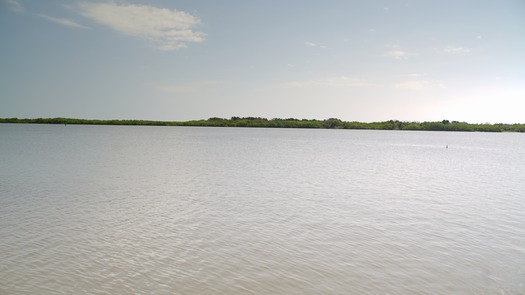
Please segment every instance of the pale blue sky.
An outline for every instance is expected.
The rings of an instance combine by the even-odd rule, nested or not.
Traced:
[[[415,0],[309,1],[287,0],[245,1],[162,0],[144,1],[0,0],[0,117],[36,118],[41,117],[73,117],[91,119],[124,119],[185,120],[240,116],[323,119],[335,117],[348,121],[380,121],[394,119],[412,121],[432,121],[445,119],[472,122],[525,122],[525,0]]]

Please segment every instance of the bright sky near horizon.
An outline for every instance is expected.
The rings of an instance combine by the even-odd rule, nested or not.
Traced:
[[[67,0],[0,0],[0,118],[69,117],[91,119],[134,119],[180,121],[213,117],[250,116],[272,118],[291,118],[324,119],[333,117],[348,121],[381,121],[393,119],[408,121],[458,120],[473,123],[525,123],[525,0],[328,0],[324,1],[276,0],[255,1],[235,0],[216,1],[148,0],[83,1]]]

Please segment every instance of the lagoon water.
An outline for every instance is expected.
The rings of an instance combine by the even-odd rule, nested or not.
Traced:
[[[0,294],[525,294],[525,135],[513,133],[465,133],[389,131],[170,127],[28,125],[0,124]]]

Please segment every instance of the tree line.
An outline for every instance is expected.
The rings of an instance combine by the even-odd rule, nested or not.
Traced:
[[[525,124],[505,124],[501,123],[493,124],[488,123],[480,124],[475,124],[464,122],[446,120],[429,122],[411,122],[395,120],[376,122],[343,121],[336,118],[330,118],[325,120],[286,118],[288,119],[275,118],[271,119],[256,117],[240,117],[222,118],[215,117],[204,120],[196,120],[180,122],[176,121],[129,120],[100,120],[65,118],[42,118],[30,119],[8,118],[0,118],[0,123],[54,124],[60,124],[105,125],[138,125],[161,126],[194,126],[217,127],[248,127],[271,128],[306,128],[329,129],[358,129],[381,130],[411,130],[434,131],[466,131],[489,132],[525,132]]]

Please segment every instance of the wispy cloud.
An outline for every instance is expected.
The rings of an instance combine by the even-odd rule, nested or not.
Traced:
[[[427,80],[409,80],[407,81],[402,82],[394,84],[393,83],[393,87],[398,89],[407,90],[417,91],[430,89],[441,88],[445,88],[444,84],[440,82],[431,81]]]
[[[200,23],[200,19],[186,12],[144,5],[132,5],[118,4],[113,2],[101,3],[82,2],[78,5],[78,9],[81,14],[101,24],[108,26],[117,31],[128,35],[142,38],[153,42],[158,49],[163,50],[174,50],[187,47],[186,43],[193,42],[200,42],[204,41],[205,33],[193,31],[193,28]]]
[[[403,77],[415,78],[419,78],[424,76],[424,74],[416,73],[409,73],[411,74],[400,75]]]
[[[59,24],[75,28],[81,28],[86,29],[89,28],[85,26],[77,23],[68,19],[52,17],[47,15],[41,14],[39,14],[37,15],[49,21]]]
[[[14,0],[4,0],[5,3],[9,6],[12,11],[19,12],[24,12],[25,10],[24,8],[18,1]]]
[[[411,54],[401,48],[401,46],[397,45],[393,44],[395,45],[385,45],[389,50],[382,55],[385,57],[393,58],[398,59],[406,59]]]
[[[403,59],[407,58],[408,54],[407,52],[400,50],[393,50],[386,52],[383,56],[387,57],[391,57],[397,59]]]
[[[323,44],[311,42],[307,41],[306,43],[305,41],[305,46],[307,47],[314,48],[318,48],[325,49],[328,47],[324,45]]]
[[[449,54],[464,54],[469,53],[472,51],[471,49],[459,46],[447,46],[442,49],[442,52]]]
[[[328,88],[354,88],[393,89],[415,91],[420,91],[424,90],[445,88],[445,85],[440,81],[428,79],[424,79],[424,74],[409,74],[396,78],[393,77],[391,81],[367,80],[360,78],[355,78],[343,76],[337,77],[329,77],[307,80],[300,80],[287,82],[283,84],[285,87],[292,88],[315,88],[319,87]],[[393,80],[397,80],[400,82],[393,82]]]
[[[328,87],[362,87],[373,86],[372,84],[367,82],[362,79],[343,76],[338,77],[330,77],[317,79],[293,81],[283,84],[288,87],[298,88],[309,87],[317,87],[321,86]]]

